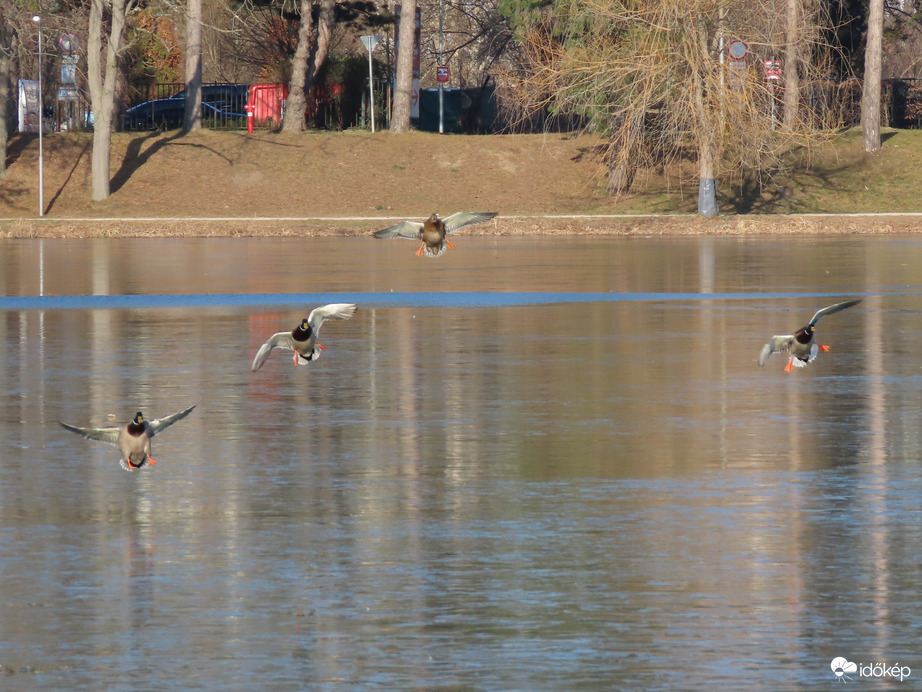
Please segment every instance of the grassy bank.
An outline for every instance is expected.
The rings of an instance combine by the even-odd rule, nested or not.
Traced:
[[[920,222],[914,217],[828,219],[790,215],[893,212],[922,213],[917,174],[922,156],[922,131],[885,131],[883,151],[872,157],[861,152],[860,132],[855,131],[809,152],[799,152],[790,172],[757,189],[721,182],[721,216],[710,221],[695,217],[697,184],[653,173],[642,176],[637,191],[616,199],[606,194],[597,137],[559,135],[444,136],[416,132],[401,136],[365,132],[284,134],[203,131],[182,137],[179,133],[121,133],[114,136],[111,165],[112,197],[100,203],[89,200],[91,134],[55,134],[44,138],[45,219],[37,220],[38,143],[35,137],[17,137],[11,142],[8,175],[0,184],[0,233],[6,236],[143,235],[265,235],[355,234],[370,232],[390,218],[421,218],[434,211],[448,213],[461,209],[500,211],[498,221],[470,229],[472,233],[610,233],[913,232]],[[659,219],[547,219],[547,215],[614,215],[680,214],[684,216]]]

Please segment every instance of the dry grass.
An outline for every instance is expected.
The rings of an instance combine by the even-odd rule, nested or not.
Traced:
[[[252,236],[360,235],[389,224],[389,219],[423,218],[433,211],[448,213],[463,209],[501,212],[497,220],[461,231],[473,234],[563,234],[574,233],[649,235],[698,233],[728,235],[763,233],[904,233],[919,228],[919,217],[816,217],[811,213],[904,212],[922,213],[915,175],[922,157],[922,131],[887,131],[882,153],[871,158],[860,151],[860,133],[854,132],[814,153],[768,189],[747,191],[726,183],[721,190],[722,215],[708,221],[694,215],[698,192],[692,181],[681,195],[674,179],[652,172],[644,177],[645,188],[617,199],[605,194],[597,137],[556,135],[446,136],[416,132],[401,136],[360,132],[289,135],[204,132],[181,137],[174,133],[116,135],[112,159],[113,195],[101,204],[89,201],[90,135],[54,135],[45,139],[45,219],[37,219],[37,141],[33,138],[14,139],[8,176],[0,184],[0,237]],[[634,218],[547,218],[574,214],[629,214]],[[788,185],[790,194],[778,195],[774,186]]]

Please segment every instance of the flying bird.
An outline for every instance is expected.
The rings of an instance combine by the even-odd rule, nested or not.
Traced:
[[[403,238],[419,240],[422,244],[415,254],[419,256],[437,257],[450,249],[454,249],[455,245],[448,240],[446,236],[465,226],[481,223],[489,220],[497,216],[499,212],[456,212],[442,219],[437,213],[433,213],[425,222],[403,221],[387,228],[375,232],[374,237],[382,239]]]
[[[264,364],[272,350],[276,348],[294,351],[294,366],[317,359],[324,347],[316,341],[317,333],[326,319],[347,319],[352,317],[357,309],[355,304],[336,303],[316,308],[299,325],[289,332],[280,332],[273,335],[259,348],[251,366],[251,371],[256,371]]]
[[[151,456],[151,438],[164,429],[185,417],[196,407],[194,405],[162,418],[149,421],[146,420],[141,412],[137,412],[131,421],[119,427],[83,428],[60,422],[61,426],[86,438],[104,442],[117,446],[121,454],[120,465],[123,469],[130,471],[157,463]]]
[[[790,352],[790,358],[783,371],[790,372],[794,366],[803,367],[814,360],[820,351],[827,352],[830,346],[815,343],[814,338],[816,325],[823,316],[835,313],[846,309],[858,304],[862,300],[851,300],[826,307],[817,311],[806,325],[793,334],[789,335],[775,335],[763,347],[760,353],[758,362],[761,368],[773,353],[784,352]]]

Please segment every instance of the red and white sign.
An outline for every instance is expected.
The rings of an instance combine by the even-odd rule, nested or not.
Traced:
[[[745,60],[748,52],[748,45],[742,41],[735,40],[729,43],[727,51],[731,60],[736,61],[740,61]]]
[[[765,78],[770,82],[779,82],[782,76],[782,62],[775,60],[764,60],[765,70]]]
[[[437,82],[448,82],[450,78],[450,75],[448,66],[437,66],[437,72],[436,76],[437,78]]]

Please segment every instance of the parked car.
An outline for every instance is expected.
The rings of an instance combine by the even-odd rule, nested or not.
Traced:
[[[185,99],[172,97],[165,99],[159,99],[145,102],[132,107],[126,110],[124,116],[124,128],[129,130],[176,129],[182,127],[185,107]],[[201,117],[203,126],[213,128],[217,128],[230,126],[235,127],[245,124],[246,114],[242,112],[233,112],[220,109],[210,103],[203,101]]]
[[[207,103],[222,111],[244,114],[250,88],[249,84],[223,83],[202,85],[202,102]],[[185,98],[184,88],[169,98]]]

